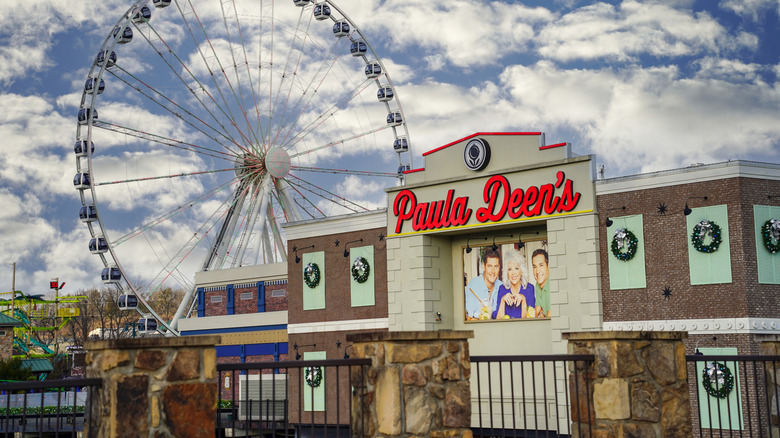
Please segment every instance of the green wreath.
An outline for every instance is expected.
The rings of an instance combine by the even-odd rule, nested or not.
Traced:
[[[366,258],[362,257],[357,257],[353,262],[351,268],[351,274],[354,280],[359,283],[363,283],[367,281],[370,273],[370,266]]]
[[[722,241],[721,228],[713,221],[709,221],[705,219],[695,225],[691,235],[691,241],[695,249],[700,252],[709,253],[716,252]],[[711,243],[707,245],[703,244],[704,238],[709,234],[711,237]]]
[[[322,367],[306,367],[304,370],[304,374],[306,382],[310,387],[315,388],[321,385],[322,377]]]
[[[779,220],[773,218],[766,221],[761,228],[761,232],[764,245],[770,253],[775,254],[780,250],[780,220]]]
[[[616,231],[611,242],[611,251],[616,258],[623,261],[629,261],[635,256],[638,246],[638,240],[634,233],[624,227]],[[626,253],[621,251],[625,247]]]
[[[303,272],[304,281],[309,288],[315,288],[319,284],[320,280],[320,269],[316,263],[311,262],[307,264]]]
[[[733,388],[734,378],[732,373],[726,365],[714,361],[706,364],[702,372],[702,384],[708,394],[721,399],[728,397]]]

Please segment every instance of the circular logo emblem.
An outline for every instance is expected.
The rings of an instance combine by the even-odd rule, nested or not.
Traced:
[[[488,142],[482,139],[472,139],[467,144],[464,150],[464,162],[467,168],[474,171],[479,171],[484,169],[488,165],[490,158],[490,148]]]

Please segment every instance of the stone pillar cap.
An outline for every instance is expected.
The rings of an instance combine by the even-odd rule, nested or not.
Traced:
[[[688,333],[683,331],[596,331],[592,332],[570,332],[562,333],[562,338],[571,341],[608,340],[680,340],[688,338]]]
[[[365,332],[347,334],[346,339],[349,342],[366,342],[389,341],[422,341],[445,340],[460,340],[474,338],[474,332],[469,330],[463,330],[461,331],[401,331],[391,332],[387,331]]]
[[[96,341],[87,341],[83,343],[86,350],[94,351],[112,349],[137,349],[158,348],[181,347],[192,347],[215,346],[221,342],[221,336],[217,335],[200,335],[196,336],[164,337],[150,337],[102,340]]]

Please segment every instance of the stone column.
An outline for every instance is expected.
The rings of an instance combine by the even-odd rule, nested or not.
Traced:
[[[570,393],[572,397],[572,435],[591,436],[605,438],[633,436],[650,437],[691,437],[690,402],[683,339],[687,338],[686,332],[586,332],[581,333],[563,333],[564,339],[568,339],[568,353],[573,354],[591,354],[595,356],[595,362],[588,366],[577,380],[570,374]],[[580,394],[580,398],[575,400],[576,394]]]
[[[85,436],[108,437],[171,436],[176,437],[213,437],[215,433],[217,409],[216,354],[215,345],[220,342],[220,336],[192,336],[190,337],[168,338],[157,337],[86,342],[87,356],[87,378],[103,378],[103,385],[93,396],[89,402],[90,420],[85,426]]]
[[[353,394],[353,436],[359,436],[361,429],[364,437],[471,437],[470,365],[468,339],[473,337],[473,331],[406,332],[372,332],[349,334],[346,339],[353,343],[352,350],[355,358],[370,358],[373,362],[365,374],[353,369],[353,387],[362,388],[362,393]]]
[[[769,437],[780,437],[780,413],[778,407],[780,403],[780,362],[764,362],[764,374],[766,393],[769,400],[770,412],[770,426]],[[766,334],[764,335],[754,335],[754,340],[760,344],[760,354],[767,356],[780,356],[780,335],[774,334]],[[765,407],[761,406],[758,408],[765,412]]]

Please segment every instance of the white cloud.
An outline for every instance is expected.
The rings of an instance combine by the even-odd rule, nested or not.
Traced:
[[[700,68],[696,74],[696,79],[718,79],[736,83],[761,81],[760,73],[767,68],[755,63],[744,63],[738,60],[726,59],[709,57],[705,57],[694,62]]]
[[[472,0],[438,1],[410,0],[396,0],[379,3],[374,2],[360,5],[349,2],[345,8],[353,19],[376,35],[378,27],[386,32],[378,37],[381,41],[387,41],[390,53],[408,50],[412,46],[418,47],[426,56],[440,54],[450,63],[459,67],[466,67],[496,64],[509,55],[525,52],[533,34],[533,25],[551,20],[554,15],[546,9],[527,7],[518,3],[495,2],[480,2]],[[374,8],[381,8],[381,20],[374,19]],[[351,16],[354,9],[356,17]]]
[[[771,121],[780,117],[780,94],[771,86],[761,83],[733,83],[707,77],[691,79],[681,78],[675,67],[637,68],[619,71],[609,69],[589,70],[561,70],[546,62],[530,67],[515,66],[507,69],[502,76],[503,84],[516,99],[516,104],[534,111],[545,124],[541,131],[566,130],[577,138],[570,138],[576,150],[597,152],[599,160],[608,163],[611,175],[680,167],[695,162],[721,161],[753,154],[772,156],[775,142],[780,141],[780,127]]]
[[[672,57],[705,53],[718,53],[724,46],[733,49],[744,47],[756,49],[755,40],[743,35],[732,37],[721,24],[706,12],[693,13],[689,10],[681,10],[662,4],[649,4],[626,1],[618,5],[599,3],[589,5],[565,14],[558,20],[544,27],[535,41],[541,56],[561,61],[603,59],[630,61],[645,53],[658,57]]]
[[[4,61],[0,66],[0,83],[8,85],[20,76],[51,67],[50,58],[47,56],[52,48],[57,35],[68,29],[83,27],[107,30],[110,16],[114,21],[120,19],[123,2],[115,0],[92,3],[88,2],[64,2],[57,0],[37,0],[32,2],[21,2],[5,8],[0,16],[0,40],[4,40],[4,44],[0,45],[0,56]]]
[[[441,54],[435,54],[433,55],[425,56],[424,59],[427,64],[427,69],[434,71],[438,71],[442,70],[445,66],[445,57]]]
[[[761,15],[767,13],[767,11],[774,8],[776,11],[779,5],[777,0],[724,0],[720,2],[720,7],[725,10],[729,10],[742,17],[748,18],[754,21],[758,21]]]

